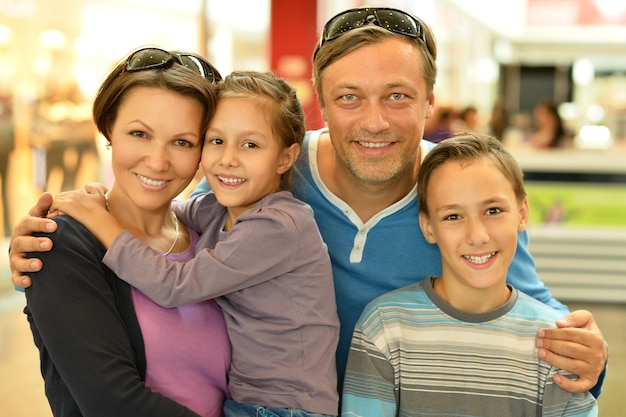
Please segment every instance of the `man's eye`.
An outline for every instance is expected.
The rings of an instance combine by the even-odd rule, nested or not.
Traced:
[[[394,93],[390,96],[392,100],[400,100],[404,98],[405,96],[404,94],[400,93]]]

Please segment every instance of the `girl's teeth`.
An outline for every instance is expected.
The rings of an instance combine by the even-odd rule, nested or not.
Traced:
[[[237,178],[230,178],[218,177],[218,179],[222,182],[229,184],[236,184],[245,182],[245,179]]]

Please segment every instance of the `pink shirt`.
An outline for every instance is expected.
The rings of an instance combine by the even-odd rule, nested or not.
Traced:
[[[231,349],[222,312],[213,300],[183,305],[176,308],[162,308],[146,297],[138,290],[132,286],[132,295],[145,346],[145,353],[147,364],[146,385],[168,397],[184,405],[203,416],[222,416],[224,399],[228,398],[227,377],[231,359]],[[167,260],[183,262],[193,258],[195,245],[199,239],[197,233],[191,231],[191,243],[189,249],[182,253],[168,255]]]

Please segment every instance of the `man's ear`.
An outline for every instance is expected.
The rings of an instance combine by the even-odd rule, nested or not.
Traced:
[[[280,159],[277,171],[277,174],[281,175],[288,171],[292,167],[296,161],[299,155],[300,151],[300,144],[294,143],[289,147],[283,150]]]
[[[434,114],[435,100],[435,95],[432,91],[430,96],[427,100],[428,104],[427,105],[427,109],[425,117],[426,119],[430,119]]]
[[[419,215],[419,224],[423,234],[425,238],[429,243],[433,244],[437,243],[435,235],[432,229],[428,215],[420,210]]]

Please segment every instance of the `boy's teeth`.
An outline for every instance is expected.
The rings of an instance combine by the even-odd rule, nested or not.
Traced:
[[[486,262],[493,256],[494,256],[496,252],[493,252],[489,254],[484,256],[464,256],[464,258],[473,263],[480,264],[482,264]]]

